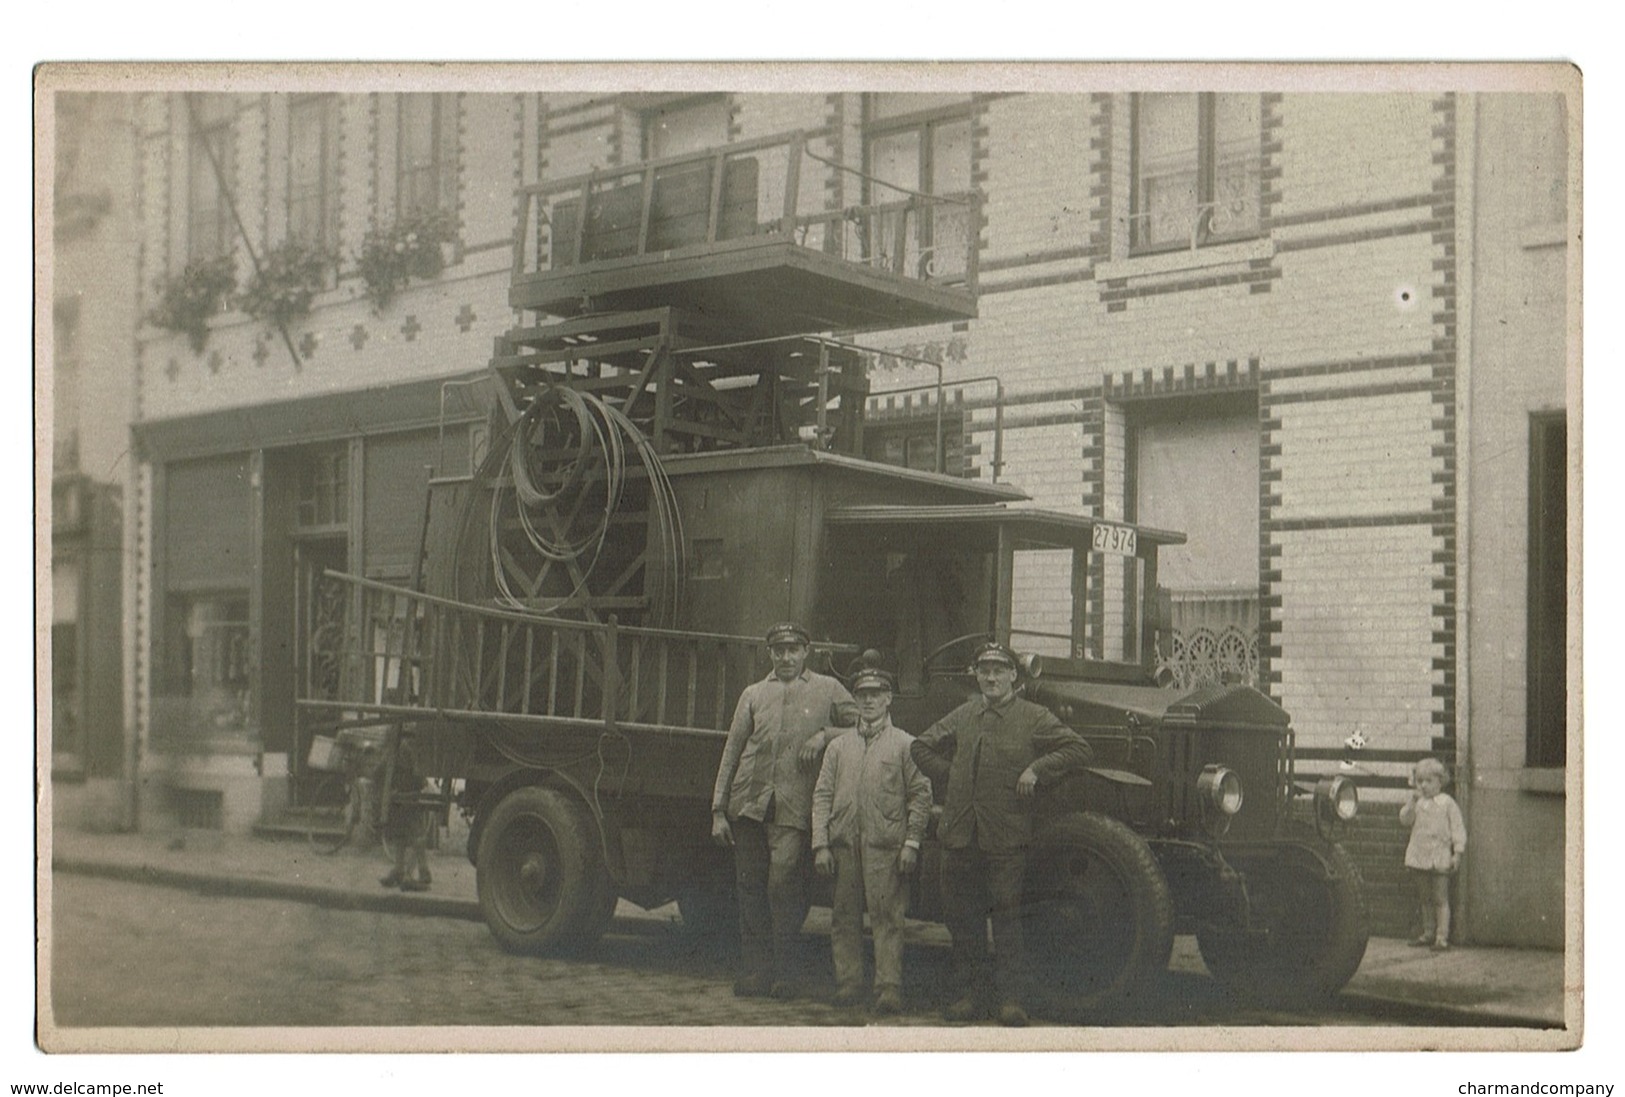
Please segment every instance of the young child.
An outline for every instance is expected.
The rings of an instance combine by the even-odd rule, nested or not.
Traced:
[[[1442,791],[1448,775],[1445,765],[1438,758],[1426,757],[1415,764],[1412,779],[1413,789],[1400,811],[1400,821],[1412,829],[1405,857],[1406,869],[1415,882],[1423,926],[1421,935],[1409,943],[1413,947],[1430,947],[1435,951],[1447,950],[1451,916],[1449,897],[1451,876],[1456,872],[1466,845],[1466,833],[1461,812],[1453,798]]]

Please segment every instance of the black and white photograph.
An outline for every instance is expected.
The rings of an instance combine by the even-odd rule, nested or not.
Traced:
[[[784,1052],[1570,1051],[1608,1035],[1586,1026],[1580,808],[1581,72],[1570,64],[179,64],[54,62],[34,70],[38,714],[35,1041],[59,1076],[90,1056],[163,1052]]]

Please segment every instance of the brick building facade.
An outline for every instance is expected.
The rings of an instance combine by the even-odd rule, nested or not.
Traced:
[[[1301,770],[1337,770],[1350,735],[1368,744],[1356,761],[1367,805],[1354,845],[1368,853],[1380,931],[1404,932],[1394,811],[1412,761],[1434,753],[1456,764],[1474,812],[1475,853],[1464,886],[1468,936],[1488,941],[1561,943],[1563,768],[1514,758],[1526,734],[1522,692],[1464,685],[1468,657],[1525,665],[1523,642],[1490,649],[1482,622],[1504,617],[1511,637],[1535,600],[1518,575],[1530,448],[1507,447],[1464,482],[1467,397],[1495,431],[1564,408],[1562,352],[1565,188],[1545,189],[1559,240],[1498,257],[1516,236],[1505,155],[1566,173],[1564,100],[1454,94],[1203,93],[574,95],[499,93],[190,96],[147,94],[137,98],[143,293],[210,254],[262,254],[293,234],[340,257],[309,312],[281,332],[228,309],[209,317],[205,349],[149,325],[136,341],[138,472],[132,483],[135,721],[150,804],[198,825],[248,826],[286,801],[302,745],[291,696],[322,669],[304,640],[325,612],[312,578],[324,565],[393,580],[410,571],[426,477],[467,475],[484,442],[480,372],[510,318],[506,298],[519,186],[797,131],[808,139],[797,201],[837,212],[880,191],[978,194],[975,220],[942,216],[907,248],[924,270],[973,241],[978,317],[958,324],[860,335],[874,354],[866,451],[874,458],[1018,484],[1044,507],[1188,531],[1191,543],[1164,558],[1175,639],[1161,656],[1175,681],[1244,678],[1293,714]],[[369,234],[437,210],[455,226],[440,270],[380,305],[368,297],[355,260]],[[1018,629],[1042,649],[1065,562],[1037,559],[1018,576]],[[1485,340],[1494,305],[1471,308],[1473,294],[1518,299],[1525,284],[1544,287],[1521,328],[1534,356]],[[1089,581],[1095,647],[1124,610],[1123,577],[1102,564]],[[1479,624],[1465,637],[1463,560],[1476,551],[1495,581],[1472,589]],[[1463,487],[1496,509],[1469,523]],[[1547,857],[1531,866],[1523,839],[1534,827]]]

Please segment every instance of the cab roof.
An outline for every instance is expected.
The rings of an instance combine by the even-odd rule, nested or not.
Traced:
[[[825,515],[825,522],[833,526],[862,527],[893,533],[927,530],[950,526],[959,534],[980,532],[991,538],[1003,528],[1016,543],[1089,549],[1099,519],[1038,508],[997,503],[981,505],[857,505],[831,508]],[[1156,546],[1184,544],[1187,537],[1182,533],[1114,522],[1105,524],[1133,528],[1141,542]]]

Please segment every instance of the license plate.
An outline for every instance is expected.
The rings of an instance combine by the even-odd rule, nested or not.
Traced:
[[[1101,522],[1096,522],[1093,528],[1092,546],[1095,551],[1125,556],[1137,556],[1137,531],[1131,527]]]

